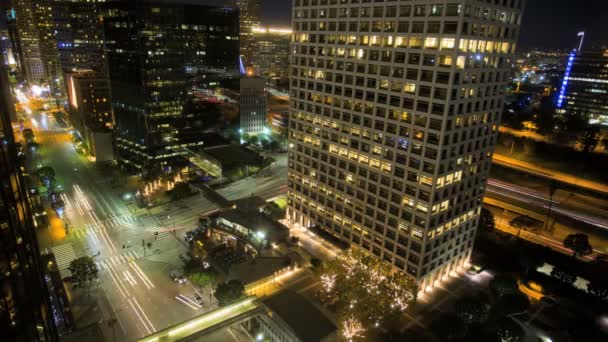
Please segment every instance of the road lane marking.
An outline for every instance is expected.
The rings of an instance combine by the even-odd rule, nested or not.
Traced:
[[[133,301],[137,306],[140,310],[142,314],[146,320],[150,327],[152,331],[152,333],[156,331],[155,327],[153,325],[143,309],[142,308],[138,302],[136,298],[133,298]]]
[[[148,334],[151,334],[150,328],[146,325],[146,323],[137,309],[133,303],[132,299],[130,297],[128,300],[131,307],[138,317],[146,330]]]
[[[125,290],[123,290],[122,285],[122,283],[118,281],[118,278],[114,275],[113,270],[109,265],[108,268],[108,269],[112,279],[121,294],[126,298],[128,293],[128,291],[125,287]]]
[[[175,299],[186,305],[195,311],[200,309],[201,307],[199,304],[192,301],[187,297],[181,294],[175,296]]]
[[[134,262],[130,262],[129,264],[133,269],[135,272],[141,279],[149,290],[155,287],[153,283],[150,280],[144,273],[138,265]]]
[[[137,283],[134,278],[130,275],[129,271],[123,271],[123,275],[127,281],[128,282],[132,285],[130,286],[135,286]]]

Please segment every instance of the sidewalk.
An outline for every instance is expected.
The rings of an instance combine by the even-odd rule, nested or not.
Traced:
[[[568,174],[561,172],[541,167],[536,164],[531,163],[512,158],[507,156],[495,153],[492,161],[497,164],[546,178],[553,179],[560,182],[580,187],[589,190],[606,194],[608,194],[608,186],[604,184],[580,178],[574,175]]]

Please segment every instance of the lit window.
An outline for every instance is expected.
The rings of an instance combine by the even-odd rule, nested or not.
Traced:
[[[443,38],[441,41],[441,49],[453,49],[455,45],[455,39],[453,38]]]
[[[438,44],[438,39],[433,37],[429,37],[425,39],[425,43],[424,44],[425,48],[437,48]]]

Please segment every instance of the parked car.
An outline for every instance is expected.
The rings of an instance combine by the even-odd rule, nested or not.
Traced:
[[[465,272],[470,275],[476,275],[484,271],[485,269],[484,267],[477,265],[471,265],[471,267]]]
[[[181,285],[186,284],[188,281],[188,279],[184,276],[182,272],[177,270],[175,270],[171,272],[171,279],[175,282],[179,283]]]
[[[188,243],[194,242],[193,241],[194,239],[198,233],[199,232],[195,230],[193,231],[189,231],[184,234],[184,240]]]
[[[194,299],[199,305],[203,305],[205,304],[202,297],[197,293],[195,293],[193,297],[194,297]]]

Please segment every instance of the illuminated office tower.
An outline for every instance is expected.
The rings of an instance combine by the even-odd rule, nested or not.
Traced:
[[[137,1],[125,0],[109,2],[102,10],[104,14],[104,32],[110,77],[110,84],[115,122],[114,130],[115,152],[120,165],[144,176],[156,175],[162,171],[169,172],[175,164],[187,160],[188,150],[203,145],[202,132],[208,127],[200,127],[206,113],[189,112],[185,105],[193,86],[206,82],[207,75],[218,75],[239,78],[239,20],[236,9],[183,4],[161,1]]]
[[[107,2],[103,0],[53,0],[52,7],[56,33],[57,44],[62,68],[64,72],[79,72],[84,70],[96,72],[100,77],[107,76],[107,71],[106,58],[104,49],[103,28],[101,12],[98,4]]]
[[[592,49],[579,52],[573,50],[568,57],[565,74],[557,101],[557,112],[562,115],[570,115],[580,117],[593,123],[608,123],[608,49]]]
[[[23,163],[18,159],[17,148],[9,119],[10,113],[14,110],[10,93],[8,79],[5,69],[3,57],[0,53],[0,217],[0,340],[21,342],[40,341],[58,341],[48,292],[45,283],[43,272],[45,266],[41,263],[30,203],[27,196],[26,187],[20,168]]]
[[[291,38],[291,30],[275,28],[257,28],[253,30],[253,38],[254,42],[252,50],[255,57],[252,62],[253,67],[258,75],[262,75],[266,76],[274,83],[278,83],[287,82],[289,75],[289,57]]]
[[[267,118],[267,105],[268,91],[267,78],[256,76],[243,76],[240,81],[240,128],[243,134],[256,135],[263,133],[269,129],[266,128]]]
[[[359,1],[295,0],[293,8],[293,31],[289,128],[288,215],[295,223],[324,230],[352,246],[358,246],[413,277],[424,290],[465,263],[470,257],[504,102],[504,88],[510,78],[509,60],[515,51],[524,1],[518,0],[483,1],[475,0],[443,0]]]
[[[248,66],[252,64],[253,59],[253,43],[254,45],[253,28],[260,27],[261,4],[261,0],[232,0],[232,5],[239,9],[240,31],[240,44],[241,54],[244,64]]]
[[[50,0],[12,0],[13,10],[12,14],[15,18],[16,28],[16,38],[20,47],[20,59],[22,70],[26,80],[33,84],[46,84],[50,87],[52,94],[61,94],[64,92],[61,68],[57,47],[57,43],[53,18],[53,12]]]

